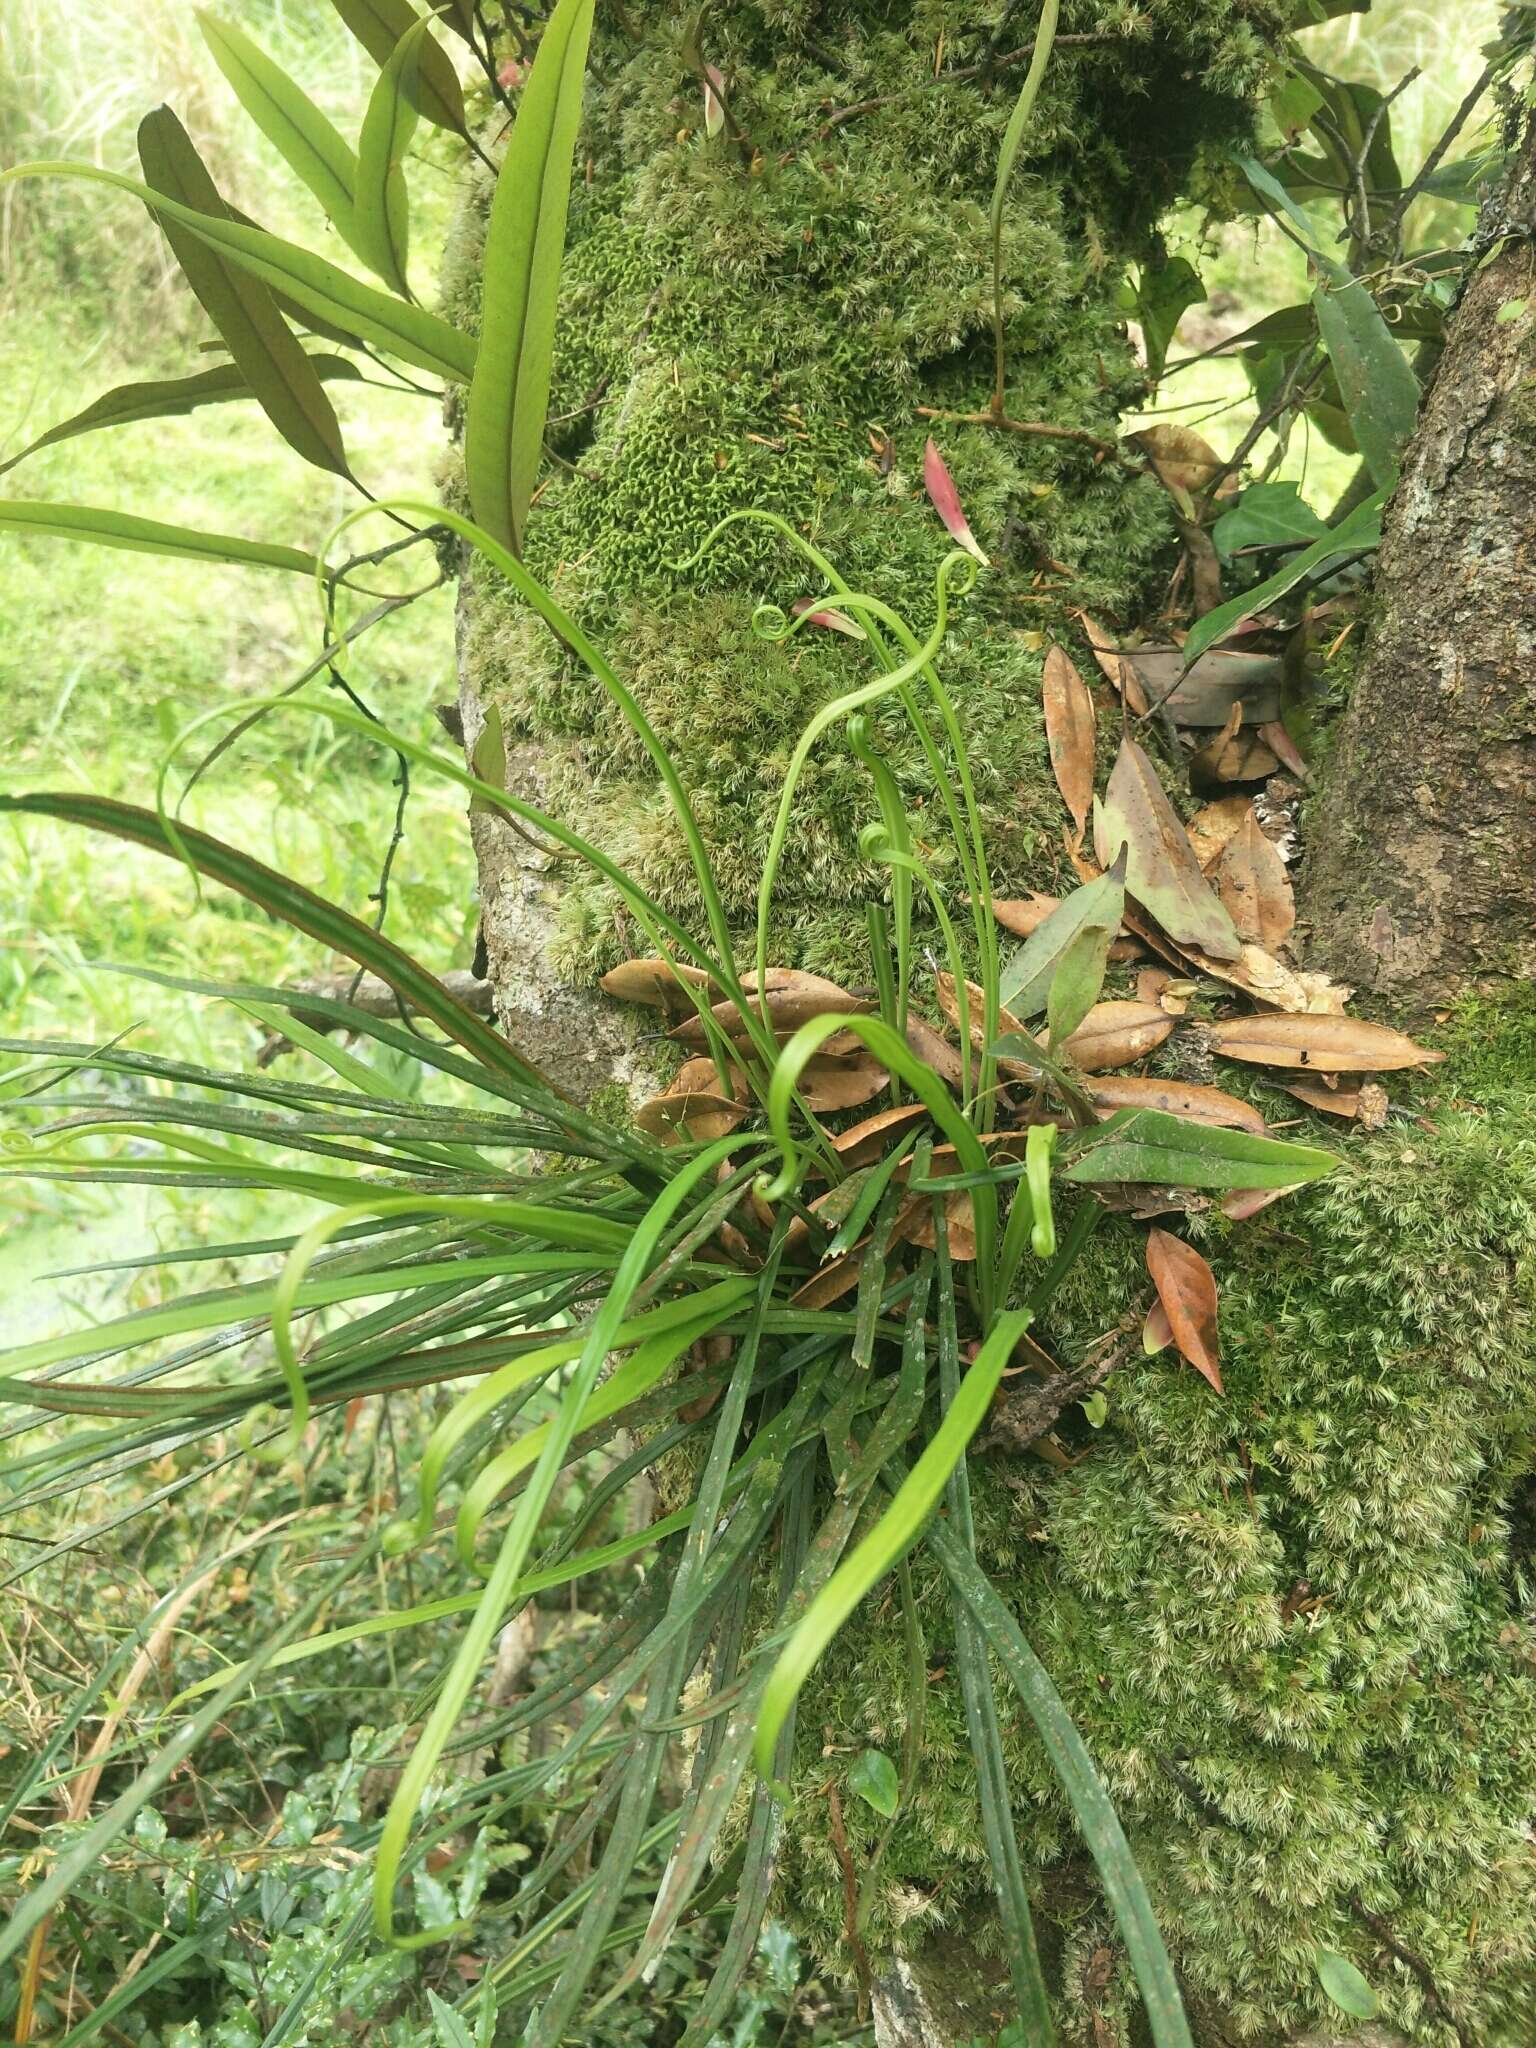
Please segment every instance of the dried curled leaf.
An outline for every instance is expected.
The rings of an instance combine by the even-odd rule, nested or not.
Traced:
[[[1056,782],[1080,839],[1084,834],[1094,792],[1096,721],[1092,698],[1079,672],[1061,647],[1053,644],[1046,656],[1043,680],[1043,706],[1049,753]]]
[[[1291,969],[1256,944],[1244,943],[1236,961],[1216,961],[1190,947],[1188,957],[1203,972],[1244,991],[1258,1001],[1296,1015],[1340,1015],[1351,992],[1347,987],[1332,983],[1322,973]]]
[[[1203,492],[1229,467],[1203,437],[1191,427],[1169,423],[1162,423],[1125,435],[1125,441],[1142,449],[1159,481],[1174,494],[1182,493],[1190,499]],[[1220,495],[1229,496],[1235,493],[1240,483],[1235,473],[1224,477]]]
[[[726,1098],[700,1090],[662,1094],[642,1104],[635,1114],[635,1120],[640,1129],[664,1144],[680,1142],[709,1142],[729,1134],[742,1122],[747,1112],[742,1105]]]
[[[1238,701],[1232,707],[1224,724],[1211,740],[1190,758],[1189,775],[1191,788],[1201,795],[1229,784],[1255,782],[1272,775],[1279,766],[1278,757],[1252,727],[1244,724],[1244,705]]]
[[[1093,1073],[1130,1064],[1160,1045],[1174,1029],[1174,1020],[1159,1008],[1133,1001],[1116,1000],[1096,1004],[1076,1031],[1065,1040],[1062,1051],[1082,1072]]]
[[[829,980],[797,970],[771,969],[767,973],[764,994],[758,999],[755,976],[743,976],[743,985],[757,1014],[765,1012],[772,1032],[786,1037],[813,1017],[831,1014],[865,1015],[876,1007],[873,1003],[853,996]],[[711,1014],[725,1035],[738,1038],[746,1036],[749,1026],[732,1001],[716,1003]],[[703,1021],[695,1014],[673,1028],[670,1037],[684,1044],[703,1045],[708,1039]]]
[[[1155,1226],[1148,1235],[1146,1262],[1177,1348],[1218,1393],[1224,1393],[1220,1370],[1217,1325],[1218,1296],[1214,1274],[1201,1253],[1181,1239]]]
[[[889,1140],[927,1117],[929,1113],[925,1105],[918,1101],[879,1111],[831,1139],[831,1145],[847,1168],[856,1169],[873,1163],[885,1153]]]
[[[1262,1136],[1267,1128],[1262,1114],[1251,1105],[1215,1087],[1149,1077],[1119,1077],[1094,1081],[1087,1091],[1096,1109],[1106,1116],[1122,1108],[1153,1108],[1206,1125],[1244,1129]]]
[[[1126,890],[1154,917],[1170,938],[1220,959],[1236,959],[1242,945],[1230,918],[1205,879],[1191,845],[1145,752],[1127,736],[1123,741],[1104,799],[1103,821],[1107,852],[1113,857],[1123,845],[1127,852]]]
[[[981,1050],[987,1043],[984,1028],[985,998],[982,990],[974,983],[966,982],[967,1018],[971,1043]],[[960,1013],[955,978],[944,971],[936,971],[934,977],[936,995],[940,1010],[948,1022],[959,1029]],[[1009,1009],[999,1006],[998,1017],[1000,1033],[1018,1032],[1023,1028],[1018,1019]]]
[[[1252,1016],[1221,1021],[1209,1026],[1212,1049],[1226,1057],[1251,1063],[1324,1072],[1375,1072],[1425,1065],[1443,1060],[1445,1054],[1422,1046],[1394,1028],[1336,1015],[1281,1015]]]
[[[1207,803],[1190,820],[1185,830],[1198,861],[1207,874],[1227,844],[1253,810],[1252,798],[1244,795],[1232,795]]]
[[[676,1009],[686,1006],[688,1000],[683,984],[702,989],[712,989],[717,985],[705,970],[686,963],[675,963],[662,958],[638,958],[624,962],[600,978],[599,987],[607,994],[620,1000],[652,1007]]]

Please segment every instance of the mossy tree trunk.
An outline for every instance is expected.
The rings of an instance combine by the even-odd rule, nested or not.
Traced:
[[[1311,837],[1304,898],[1315,956],[1340,977],[1404,1009],[1431,1012],[1471,986],[1492,993],[1536,973],[1536,471],[1536,310],[1530,237],[1536,217],[1536,132],[1534,125],[1488,229],[1503,238],[1471,280],[1457,311],[1391,506],[1376,573],[1368,649],[1342,727]]]
[[[1507,1484],[1536,1377],[1528,1304],[1536,1258],[1536,1159],[1500,1123],[1471,1117],[1433,1132],[1392,1130],[1309,1201],[1221,1246],[1226,1404],[1176,1372],[1129,1373],[1092,1455],[1062,1473],[975,1460],[979,1546],[1035,1635],[1133,1836],[1204,2041],[1329,2039],[1312,1945],[1348,1946],[1391,1991],[1390,2017],[1423,2043],[1444,2038],[1418,1978],[1361,1929],[1384,1917],[1498,2048],[1528,2038],[1536,1928],[1518,1828],[1528,1793],[1530,1687],[1509,1636]],[[1059,637],[1090,667],[1076,610],[1128,622],[1154,606],[1178,546],[1157,484],[1078,440],[922,417],[982,411],[993,376],[986,202],[1020,64],[986,65],[1027,43],[1036,8],[981,0],[716,0],[702,57],[725,74],[732,125],[708,138],[684,3],[602,8],[565,278],[550,467],[530,528],[530,565],[617,660],[694,794],[728,910],[746,934],[787,754],[814,711],[867,674],[849,641],[808,631],[787,646],[753,634],[754,608],[814,593],[814,575],[778,534],[743,524],[684,569],[721,517],[769,509],[923,629],[947,539],[921,495],[922,443],[934,433],[993,566],[954,621],[942,664],[970,743],[999,894],[1069,881],[1039,708],[1044,646]],[[1278,0],[1065,0],[1060,44],[1009,202],[1005,260],[1010,415],[1103,438],[1143,391],[1115,292],[1176,198],[1206,193],[1203,148],[1245,133],[1273,43],[1296,10]],[[681,841],[634,736],[493,576],[470,571],[461,602],[461,686],[468,735],[497,706],[513,780],[624,863],[678,917],[700,915]],[[923,1771],[885,1862],[867,1933],[885,2048],[939,2048],[991,2032],[1008,2007],[955,1688],[936,1683],[927,1702]],[[475,819],[490,957],[504,1025],[582,1094],[644,1066],[625,1014],[592,993],[597,974],[637,946],[610,897],[569,861],[550,867],[495,819]],[[1041,1939],[1072,2048],[1141,2040],[1123,1954],[1031,1728],[1004,1731],[1021,1844],[1042,1898]],[[866,777],[829,734],[802,789],[775,915],[774,958],[867,983],[864,904],[884,886],[857,846],[874,807]],[[905,1680],[900,1641],[867,1617],[831,1650],[805,1709],[807,1788],[826,1779],[819,1741],[900,1750]],[[843,1890],[819,1794],[809,1788],[790,1820],[779,1905],[828,1968],[847,1969]],[[1051,1339],[1070,1355],[1146,1286],[1140,1238],[1111,1227],[1052,1309]],[[485,190],[465,203],[449,276],[449,302],[473,325]],[[916,745],[884,717],[877,735],[914,815],[934,801]],[[942,1664],[945,1589],[928,1575],[919,1593]]]
[[[547,477],[530,524],[529,564],[618,660],[697,801],[727,908],[749,926],[777,788],[793,741],[818,706],[866,674],[846,639],[812,631],[781,647],[753,633],[758,604],[788,605],[819,587],[810,564],[764,526],[733,525],[694,567],[678,571],[724,516],[748,508],[775,513],[831,556],[843,575],[927,625],[947,538],[921,493],[923,441],[937,437],[994,569],[959,610],[944,668],[972,745],[1000,894],[1066,877],[1039,709],[1043,641],[1059,634],[1091,665],[1073,610],[1128,618],[1171,564],[1168,512],[1156,482],[1096,448],[1144,389],[1116,297],[1129,265],[1153,250],[1159,215],[1204,179],[1202,148],[1241,135],[1288,8],[1278,0],[1164,0],[1153,18],[1111,0],[1071,0],[1011,197],[1004,240],[1009,414],[1048,432],[1012,433],[922,415],[977,413],[992,395],[991,269],[986,210],[1002,138],[1039,8],[945,0],[724,0],[707,12],[703,59],[724,73],[731,121],[711,139],[689,29],[696,9],[676,1],[643,12],[601,6],[566,264]],[[681,839],[642,750],[595,687],[483,572],[466,587],[461,639],[464,716],[471,740],[485,704],[498,705],[518,773],[683,918],[700,914]],[[600,1076],[614,1027],[587,992],[630,942],[611,896],[567,864],[544,875],[500,824],[478,820],[489,951],[507,1025],[540,1040],[539,1057],[587,1093]],[[858,829],[876,814],[867,777],[832,735],[808,775],[778,894],[776,957],[867,981],[863,907],[881,878],[858,854]],[[483,190],[466,208],[449,268],[449,301],[475,322]],[[931,801],[916,741],[881,713],[877,734],[914,809]],[[551,1047],[549,1026],[571,1038],[572,1060]]]

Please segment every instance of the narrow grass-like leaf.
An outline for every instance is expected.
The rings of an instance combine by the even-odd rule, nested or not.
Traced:
[[[243,1676],[227,1681],[197,1714],[181,1727],[95,1821],[75,1835],[0,1929],[0,1965],[14,1956],[36,1927],[87,1873],[95,1869],[111,1846],[186,1762],[200,1740],[221,1720],[246,1682]],[[258,1672],[270,1656],[308,1628],[345,1583],[366,1567],[376,1553],[375,1543],[363,1541],[339,1570],[332,1574],[271,1635],[250,1662]]]
[[[1002,232],[1007,191],[1049,61],[1058,23],[1060,0],[1043,0],[1031,61],[1010,117],[1001,148],[990,209],[993,317],[995,358],[993,408],[1000,415],[1004,410],[1005,350],[1002,302]]]
[[[502,544],[518,555],[542,452],[574,145],[581,114],[585,66],[594,0],[560,0],[543,34],[520,104],[494,195],[486,238],[480,351],[470,389],[465,427],[465,466],[474,520]]]
[[[588,1327],[582,1349],[564,1391],[555,1422],[516,1509],[487,1582],[483,1599],[462,1639],[430,1717],[397,1785],[379,1840],[373,1890],[375,1927],[383,1939],[410,1949],[431,1945],[459,1929],[436,1928],[407,1936],[395,1932],[393,1891],[417,1810],[444,1747],[454,1731],[503,1616],[511,1590],[524,1570],[526,1556],[577,1427],[577,1418],[590,1397],[636,1289],[649,1270],[668,1221],[729,1153],[734,1142],[728,1139],[698,1152],[659,1194],[631,1236],[602,1305]]]
[[[64,539],[209,562],[285,569],[314,577],[319,569],[315,558],[296,549],[172,525],[106,509],[28,500],[0,500],[0,528],[37,536]]]
[[[355,247],[355,201],[357,160],[350,146],[304,91],[242,30],[205,9],[197,9],[196,18],[206,44],[245,111],[311,193],[348,245]]]
[[[71,418],[49,429],[17,454],[0,463],[0,476],[43,448],[96,430],[191,414],[204,406],[258,399],[259,395],[237,363],[231,363],[181,378],[143,382],[114,387]],[[307,359],[320,380],[359,380],[362,371],[348,359],[332,355],[309,355]]]
[[[829,1642],[865,1595],[920,1537],[940,1499],[953,1468],[983,1420],[1016,1343],[1031,1321],[1027,1311],[1014,1311],[1001,1316],[984,1341],[935,1434],[896,1493],[888,1509],[812,1600],[777,1660],[764,1693],[754,1746],[758,1770],[767,1777],[785,1715]]]
[[[1142,1879],[1115,1812],[1054,1685],[990,1580],[943,1521],[930,1526],[928,1540],[961,1600],[986,1637],[999,1664],[1013,1684],[1039,1732],[1097,1866],[1135,1974],[1156,2048],[1194,2048],[1177,1983]]]
[[[189,229],[239,267],[345,333],[413,365],[456,382],[467,383],[474,369],[475,343],[441,318],[362,282],[322,258],[257,227],[210,215],[169,199],[134,179],[90,165],[64,160],[45,160],[17,166],[0,174],[0,186],[23,177],[54,176],[78,178],[128,191],[150,208],[162,225],[168,219]]]
[[[1272,606],[1304,580],[1319,579],[1349,559],[1376,550],[1382,539],[1382,513],[1387,493],[1378,491],[1313,545],[1291,556],[1285,566],[1265,581],[1205,615],[1190,629],[1183,647],[1184,667],[1188,670],[1207,649],[1219,642],[1247,619]]]
[[[1046,2048],[1054,2041],[1054,2030],[1016,1834],[992,1674],[979,1624],[952,1590],[951,1599],[956,1655],[969,1742],[976,1769],[976,1790],[1004,1935],[1007,1941],[1010,1973],[1025,2041]],[[960,1375],[953,1275],[941,1204],[935,1204],[938,1293],[938,1357],[941,1400],[947,1410],[959,1392]],[[975,1539],[967,1460],[959,1458],[946,1487],[947,1516],[956,1542],[974,1558]]]
[[[403,999],[491,1069],[539,1086],[558,1099],[560,1094],[496,1032],[456,1001],[433,975],[372,927],[234,848],[190,827],[175,828],[152,811],[83,792],[0,797],[0,810],[49,817],[103,831],[169,857],[190,861],[198,873],[240,893],[275,917],[368,968],[400,993]],[[279,566],[313,566],[301,557]],[[0,506],[0,525],[7,523],[7,508]]]
[[[268,285],[232,264],[184,226],[155,215],[189,285],[276,429],[302,458],[345,477],[350,475],[340,427],[317,370],[294,336]],[[137,132],[138,153],[148,186],[213,220],[233,219],[186,129],[171,109],[163,106],[144,117]]]
[[[388,64],[399,41],[416,27],[419,19],[407,0],[330,0],[344,24],[382,70]],[[450,59],[430,35],[421,50],[419,71],[408,91],[423,118],[437,126],[465,136],[467,128],[462,90]]]
[[[400,39],[376,82],[365,112],[359,136],[354,226],[359,254],[399,294],[410,297],[408,278],[410,204],[403,165],[419,119],[414,93],[423,52],[430,38],[424,17]]]

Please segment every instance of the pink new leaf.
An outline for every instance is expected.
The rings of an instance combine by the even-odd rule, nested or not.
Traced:
[[[984,565],[989,565],[989,559],[975,539],[962,508],[953,479],[933,439],[929,437],[924,451],[924,483],[931,501],[947,531],[956,543]]]

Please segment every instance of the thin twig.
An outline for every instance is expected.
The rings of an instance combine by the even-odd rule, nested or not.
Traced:
[[[1441,164],[1450,146],[1471,116],[1496,75],[1497,59],[1487,64],[1425,160],[1416,176],[1404,190],[1388,219],[1372,238],[1382,249],[1395,248],[1404,216]]]
[[[1028,437],[1069,441],[1092,447],[1100,460],[1123,455],[1118,443],[1106,440],[1086,429],[1062,426],[1044,422],[1015,420],[1005,414],[998,415],[989,410],[980,412],[957,412],[931,407],[916,407],[917,417],[950,422],[988,426]]]

